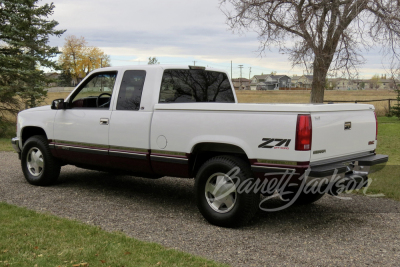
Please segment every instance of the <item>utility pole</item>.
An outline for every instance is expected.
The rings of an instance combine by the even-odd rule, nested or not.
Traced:
[[[101,57],[101,69],[102,67],[102,63],[103,59]]]
[[[194,62],[194,66],[197,66],[195,65],[196,61],[192,61]]]
[[[239,65],[240,72],[239,85],[239,90],[241,90],[242,86],[241,88],[242,84],[242,71],[243,65]]]
[[[249,81],[251,78],[251,67],[249,67]]]

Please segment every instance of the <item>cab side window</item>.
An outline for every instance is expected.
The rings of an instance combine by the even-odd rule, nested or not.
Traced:
[[[140,104],[146,73],[144,70],[127,70],[124,74],[119,92],[116,110],[139,110]]]
[[[102,73],[95,73],[84,82],[80,87],[76,94],[72,96],[71,101],[71,108],[109,108],[113,90],[117,74],[117,72],[106,72]]]

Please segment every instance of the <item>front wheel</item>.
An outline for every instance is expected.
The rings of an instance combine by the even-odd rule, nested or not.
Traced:
[[[196,176],[195,187],[196,202],[199,210],[206,220],[212,224],[224,227],[234,227],[242,225],[249,221],[255,214],[258,209],[259,199],[259,194],[252,192],[240,192],[238,186],[251,176],[251,171],[249,165],[239,158],[231,156],[219,156],[211,159],[204,163],[199,170]]]
[[[51,153],[48,145],[47,140],[44,136],[37,135],[29,138],[25,143],[22,150],[21,161],[22,169],[25,177],[27,181],[31,184],[35,185],[44,186],[52,184],[56,182],[59,176],[61,166],[59,162],[53,157]]]

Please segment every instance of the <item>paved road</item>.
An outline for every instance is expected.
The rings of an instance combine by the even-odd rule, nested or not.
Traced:
[[[59,184],[49,187],[39,187],[31,186],[24,180],[16,154],[9,152],[0,152],[0,201],[6,202],[42,212],[47,212],[66,218],[76,219],[86,223],[100,226],[107,230],[119,230],[140,240],[156,242],[166,246],[236,266],[360,266],[371,265],[400,266],[400,202],[385,199],[369,198],[362,196],[352,196],[353,200],[346,201],[326,196],[315,204],[304,207],[294,207],[281,212],[269,213],[260,211],[247,227],[236,229],[226,229],[209,225],[198,212],[193,200],[193,180],[168,178],[153,180],[123,176],[110,176],[104,173],[84,170],[70,166],[63,167]],[[273,200],[268,204],[269,208],[279,204],[279,200]]]

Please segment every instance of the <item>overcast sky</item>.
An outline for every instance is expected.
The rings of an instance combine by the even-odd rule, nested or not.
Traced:
[[[219,8],[219,0],[117,0],[113,1],[101,0],[54,0],[55,12],[52,18],[59,22],[58,28],[67,30],[61,38],[51,38],[51,45],[62,47],[66,35],[84,36],[89,45],[98,47],[111,57],[111,64],[115,66],[120,65],[126,65],[147,64],[149,56],[157,57],[162,64],[193,64],[214,67],[224,69],[230,73],[231,59],[233,63],[233,77],[239,77],[239,65],[243,65],[242,77],[249,78],[249,70],[251,66],[251,76],[276,71],[280,74],[292,75],[296,74],[301,75],[304,71],[299,68],[293,69],[286,55],[281,55],[275,47],[266,52],[261,58],[258,52],[257,34],[249,32],[243,35],[233,34],[226,24],[226,18]],[[375,51],[364,53],[367,63],[360,68],[360,77],[369,78],[376,73],[381,74],[385,73],[381,55]]]

